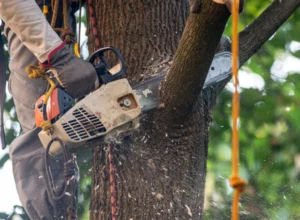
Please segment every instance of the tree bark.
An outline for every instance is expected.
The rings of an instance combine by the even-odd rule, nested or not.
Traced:
[[[151,114],[141,120],[141,126],[132,136],[123,141],[122,145],[115,146],[114,158],[117,176],[117,195],[118,219],[200,219],[202,214],[204,191],[208,136],[208,125],[211,119],[209,112],[214,102],[216,95],[205,99],[211,92],[201,94],[195,105],[191,107],[195,110],[187,116],[187,120],[180,125],[167,124],[160,120],[160,116]],[[117,47],[123,55],[127,63],[127,71],[126,76],[132,83],[136,83],[152,75],[168,69],[173,58],[183,31],[189,8],[186,0],[176,1],[171,0],[159,1],[120,1],[94,1],[99,21],[99,30],[103,30],[100,34],[105,46],[110,45]],[[93,185],[91,209],[91,219],[110,219],[111,215],[109,183],[109,166],[106,148],[101,147],[94,150],[93,159]],[[208,58],[205,69],[208,69],[222,31],[217,30],[219,26],[214,26],[218,35],[214,39],[212,50],[207,54]],[[193,16],[194,24],[190,20],[190,31],[198,21],[204,20],[203,14]],[[209,51],[202,46],[196,54]],[[199,26],[194,34],[201,33]],[[202,39],[194,37],[194,42]],[[202,76],[200,81],[204,81],[206,76]],[[212,7],[212,11],[219,12]],[[204,69],[201,74],[206,74]],[[178,68],[177,72],[183,70]]]
[[[209,0],[203,0],[199,14],[192,13],[189,17],[186,24],[184,32],[179,45],[172,65],[166,78],[166,80],[162,87],[162,97],[166,108],[164,112],[164,119],[167,124],[175,123],[179,124],[184,123],[187,114],[189,114],[203,86],[208,71],[219,42],[230,14],[226,6],[221,4],[217,4]]]
[[[116,192],[118,213],[117,219],[202,219],[204,191],[208,142],[208,130],[212,112],[218,92],[222,90],[227,81],[224,81],[205,90],[201,90],[208,69],[227,20],[229,14],[225,6],[213,3],[209,0],[203,0],[199,14],[191,14],[184,28],[189,10],[187,0],[150,0],[94,0],[94,5],[99,24],[101,40],[105,46],[111,45],[117,47],[121,52],[126,60],[127,68],[126,76],[133,85],[153,75],[170,69],[167,80],[162,87],[162,96],[167,108],[157,110],[150,113],[140,121],[140,128],[130,136],[124,139],[121,144],[115,146],[113,154],[113,161],[116,171],[116,180],[117,188]],[[106,146],[100,146],[93,151],[93,183],[90,215],[93,220],[111,219],[111,210],[109,184],[109,167],[107,150]],[[93,42],[89,42],[90,48],[93,48]],[[179,43],[184,29],[184,35]]]
[[[175,53],[188,15],[188,2],[184,0],[175,1],[169,0],[160,1],[156,0],[114,0],[110,1],[106,0],[94,0],[94,4],[98,23],[98,29],[103,46],[115,46],[121,53],[125,59],[127,68],[126,77],[133,85],[154,74],[160,73],[164,70],[169,68],[170,63],[173,59]],[[92,51],[94,43],[91,31],[88,31],[90,51]]]

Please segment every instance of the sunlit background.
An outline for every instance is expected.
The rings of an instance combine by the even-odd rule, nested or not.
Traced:
[[[298,10],[272,37],[257,54],[250,59],[239,71],[241,90],[240,147],[241,159],[240,170],[242,175],[249,183],[242,197],[240,206],[241,214],[241,219],[300,219],[300,88],[300,11]],[[207,175],[205,205],[205,219],[230,219],[230,214],[232,190],[229,186],[228,178],[231,173],[231,107],[232,83],[229,83],[218,98],[210,130],[210,137],[208,161],[207,167],[208,171]],[[12,214],[14,220],[26,218],[21,209],[13,180],[11,163],[8,159],[7,151],[0,151],[0,219],[5,219]],[[95,189],[91,189],[91,181],[90,177],[91,167],[90,152],[79,153],[79,159],[81,171],[81,185],[79,215],[79,219],[89,219],[89,207],[90,191]],[[255,0],[246,2],[246,7],[240,19],[240,31],[254,20],[272,1],[270,0],[264,1]],[[20,128],[18,124],[11,96],[7,92],[5,122],[8,144],[12,141],[14,137],[20,133]],[[86,44],[86,37],[84,38],[86,27],[85,20],[82,24],[81,37],[82,46]],[[230,37],[231,22],[229,21],[225,33]],[[82,51],[84,58],[88,57],[87,47],[83,47]],[[265,21],[267,26],[269,21]]]

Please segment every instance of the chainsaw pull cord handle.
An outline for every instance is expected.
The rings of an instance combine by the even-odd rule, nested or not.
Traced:
[[[47,179],[49,180],[50,188],[50,192],[54,200],[58,200],[62,199],[65,195],[66,194],[68,185],[72,186],[71,187],[72,192],[74,189],[73,185],[75,181],[71,182],[72,179],[76,179],[74,178],[75,172],[75,165],[72,158],[71,159],[71,154],[68,150],[67,148],[62,141],[58,138],[52,138],[50,142],[48,144],[46,149],[45,158],[45,163]],[[54,182],[51,173],[51,167],[49,164],[49,153],[51,146],[54,142],[58,142],[63,151],[64,161],[64,182],[63,188],[61,192],[57,192],[55,189]],[[74,191],[69,194],[74,195]]]
[[[89,59],[89,62],[93,64],[96,69],[99,78],[100,84],[106,84],[119,78],[125,73],[125,62],[122,56],[118,50],[114,47],[104,47],[94,52]],[[104,54],[104,52],[108,52],[106,51],[112,51],[116,56],[119,60],[120,65],[121,63],[120,71],[117,72],[113,74],[109,71],[112,69]],[[98,69],[101,69],[102,65],[98,64],[95,65],[94,62],[97,60],[95,59],[100,59],[106,70],[104,73],[102,71],[100,74]]]

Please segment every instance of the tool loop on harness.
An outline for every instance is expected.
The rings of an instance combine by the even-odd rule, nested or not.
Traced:
[[[43,5],[43,12],[44,16],[47,16],[48,12],[49,14],[49,9],[47,5]]]
[[[76,42],[74,45],[74,51],[75,55],[79,58],[81,57],[80,52],[80,47],[79,43]]]

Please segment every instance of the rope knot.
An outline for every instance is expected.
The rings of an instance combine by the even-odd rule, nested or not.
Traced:
[[[53,128],[53,126],[49,120],[45,121],[42,122],[40,127],[41,127],[43,131],[44,131],[49,135],[50,132]]]
[[[231,176],[229,180],[230,180],[230,183],[231,187],[240,192],[242,192],[247,184],[247,181],[243,180],[240,176]]]
[[[71,44],[75,42],[74,37],[75,39],[75,35],[73,31],[69,28],[65,28],[61,30],[61,37],[66,44]]]
[[[46,71],[42,66],[40,66],[30,65],[26,67],[26,71],[29,77],[29,78],[34,79],[43,77],[45,75]]]

